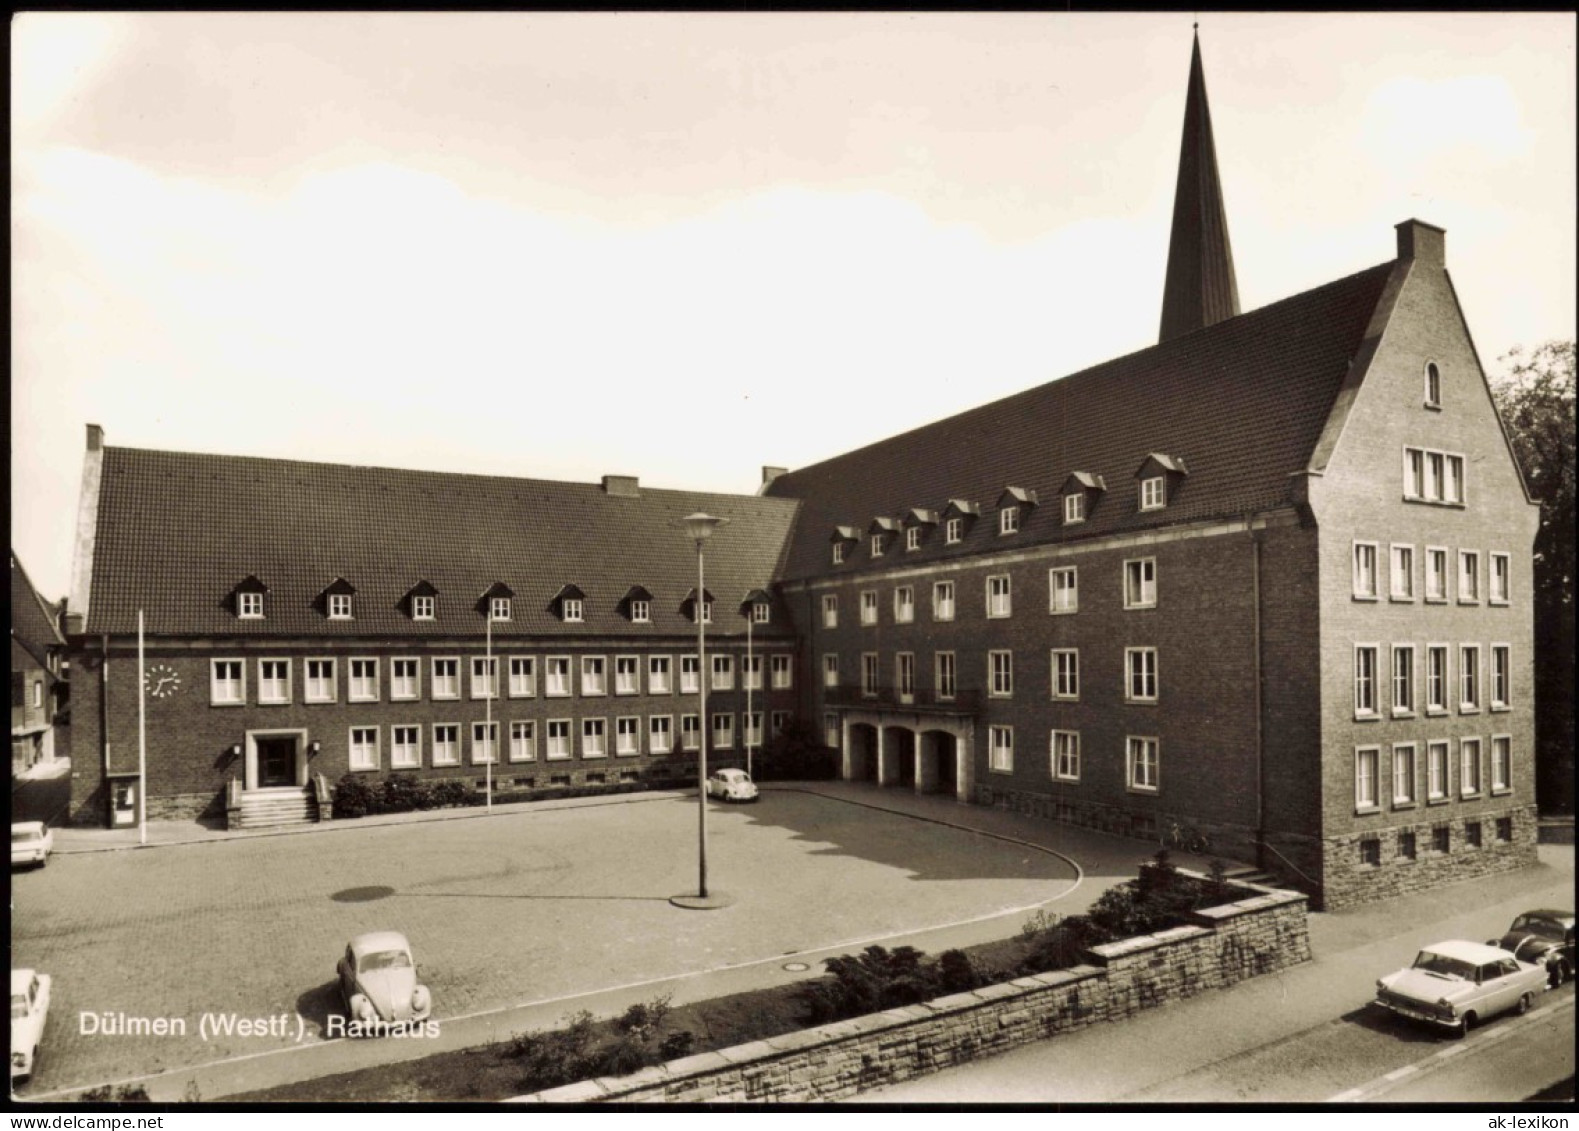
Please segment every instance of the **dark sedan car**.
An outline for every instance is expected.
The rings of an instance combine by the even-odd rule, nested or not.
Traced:
[[[1500,939],[1490,940],[1489,944],[1513,953],[1522,961],[1545,966],[1549,972],[1554,986],[1573,977],[1575,969],[1575,916],[1572,911],[1536,910],[1519,915]]]

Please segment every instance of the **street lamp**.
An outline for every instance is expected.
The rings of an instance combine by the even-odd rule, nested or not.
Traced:
[[[697,895],[684,894],[671,897],[671,903],[687,909],[715,909],[729,905],[733,899],[719,892],[709,892],[707,880],[707,690],[708,676],[705,647],[706,598],[703,544],[715,530],[730,520],[696,512],[682,519],[681,523],[696,546],[698,578],[694,607],[698,644],[699,745],[698,753],[699,879]]]

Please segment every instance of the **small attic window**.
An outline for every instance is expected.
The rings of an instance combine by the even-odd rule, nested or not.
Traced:
[[[511,597],[492,597],[490,601],[489,616],[493,621],[511,621]]]
[[[242,592],[237,594],[238,600],[238,616],[243,619],[263,619],[264,615],[263,592]]]
[[[1063,500],[1063,521],[1066,526],[1084,522],[1090,515],[1092,508],[1106,487],[1102,476],[1082,471],[1070,472],[1060,489]]]
[[[754,602],[751,606],[751,618],[754,624],[765,624],[770,622],[770,606],[767,602]]]
[[[964,522],[962,517],[957,516],[948,518],[945,525],[945,542],[950,545],[959,543],[963,538]]]
[[[568,623],[574,623],[583,622],[584,618],[583,611],[583,601],[579,598],[566,598],[562,603],[562,620]]]
[[[844,542],[834,542],[832,545],[832,560],[833,564],[842,564],[844,560]]]
[[[1147,456],[1136,473],[1138,484],[1140,511],[1153,511],[1165,508],[1173,491],[1181,485],[1188,472],[1182,458],[1154,452]]]
[[[1064,496],[1064,524],[1070,525],[1085,521],[1085,492],[1075,492]]]
[[[1145,478],[1140,481],[1140,509],[1144,511],[1163,509],[1166,505],[1166,482],[1165,477],[1159,475]]]
[[[343,578],[337,578],[320,595],[322,602],[319,610],[330,620],[348,620],[353,618],[353,609],[352,598],[356,591],[354,587]]]
[[[1424,375],[1424,406],[1428,408],[1441,409],[1441,377],[1439,368],[1435,361],[1426,363]]]
[[[846,547],[859,541],[859,532],[853,526],[841,525],[836,527],[830,540],[832,544],[832,560],[834,564],[842,564],[846,559]]]
[[[875,533],[871,539],[871,556],[875,558],[883,556],[885,547],[885,535],[882,533]]]
[[[491,621],[510,621],[512,617],[512,609],[514,593],[510,587],[501,581],[496,581],[480,596],[475,606],[478,613],[485,616]]]
[[[563,623],[582,623],[584,619],[584,593],[576,586],[571,584],[563,587],[550,604],[550,611],[559,617]]]
[[[436,620],[436,590],[427,580],[421,580],[407,592],[403,600],[403,606],[411,620],[430,621]]]
[[[923,532],[923,528],[919,526],[911,526],[906,531],[906,552],[919,550],[921,547],[921,543]]]
[[[682,615],[693,623],[697,622],[698,606],[698,597],[697,590],[693,588],[687,594],[681,605]],[[709,625],[713,620],[713,596],[709,591],[703,590],[700,604],[701,622]]]
[[[643,599],[633,599],[630,604],[630,620],[634,623],[651,623],[650,601]]]
[[[417,620],[435,620],[436,597],[423,595],[412,597],[412,619]]]
[[[643,586],[634,585],[627,592],[621,603],[621,610],[631,623],[651,624],[651,607],[652,595]]]
[[[1007,486],[997,500],[999,523],[999,535],[1017,534],[1021,527],[1022,518],[1037,505],[1037,494],[1032,490],[1014,486]]]
[[[1000,508],[999,515],[999,535],[1018,533],[1020,524],[1020,508],[1017,504]]]

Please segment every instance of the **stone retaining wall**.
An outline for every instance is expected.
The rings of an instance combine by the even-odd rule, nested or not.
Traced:
[[[1304,962],[1310,958],[1304,894],[1259,888],[1260,895],[1192,913],[1190,925],[1090,949],[1086,964],[752,1043],[675,1060],[623,1077],[603,1077],[523,1096],[512,1102],[794,1102],[839,1100],[865,1090],[931,1072],[1102,1021],[1120,1020],[1140,1011]]]

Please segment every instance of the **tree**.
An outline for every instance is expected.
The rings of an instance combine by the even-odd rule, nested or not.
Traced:
[[[1530,493],[1542,508],[1534,548],[1535,680],[1538,801],[1542,810],[1572,813],[1574,769],[1575,531],[1575,342],[1548,341],[1528,353],[1517,347],[1502,359],[1508,372],[1493,383],[1493,394]]]

